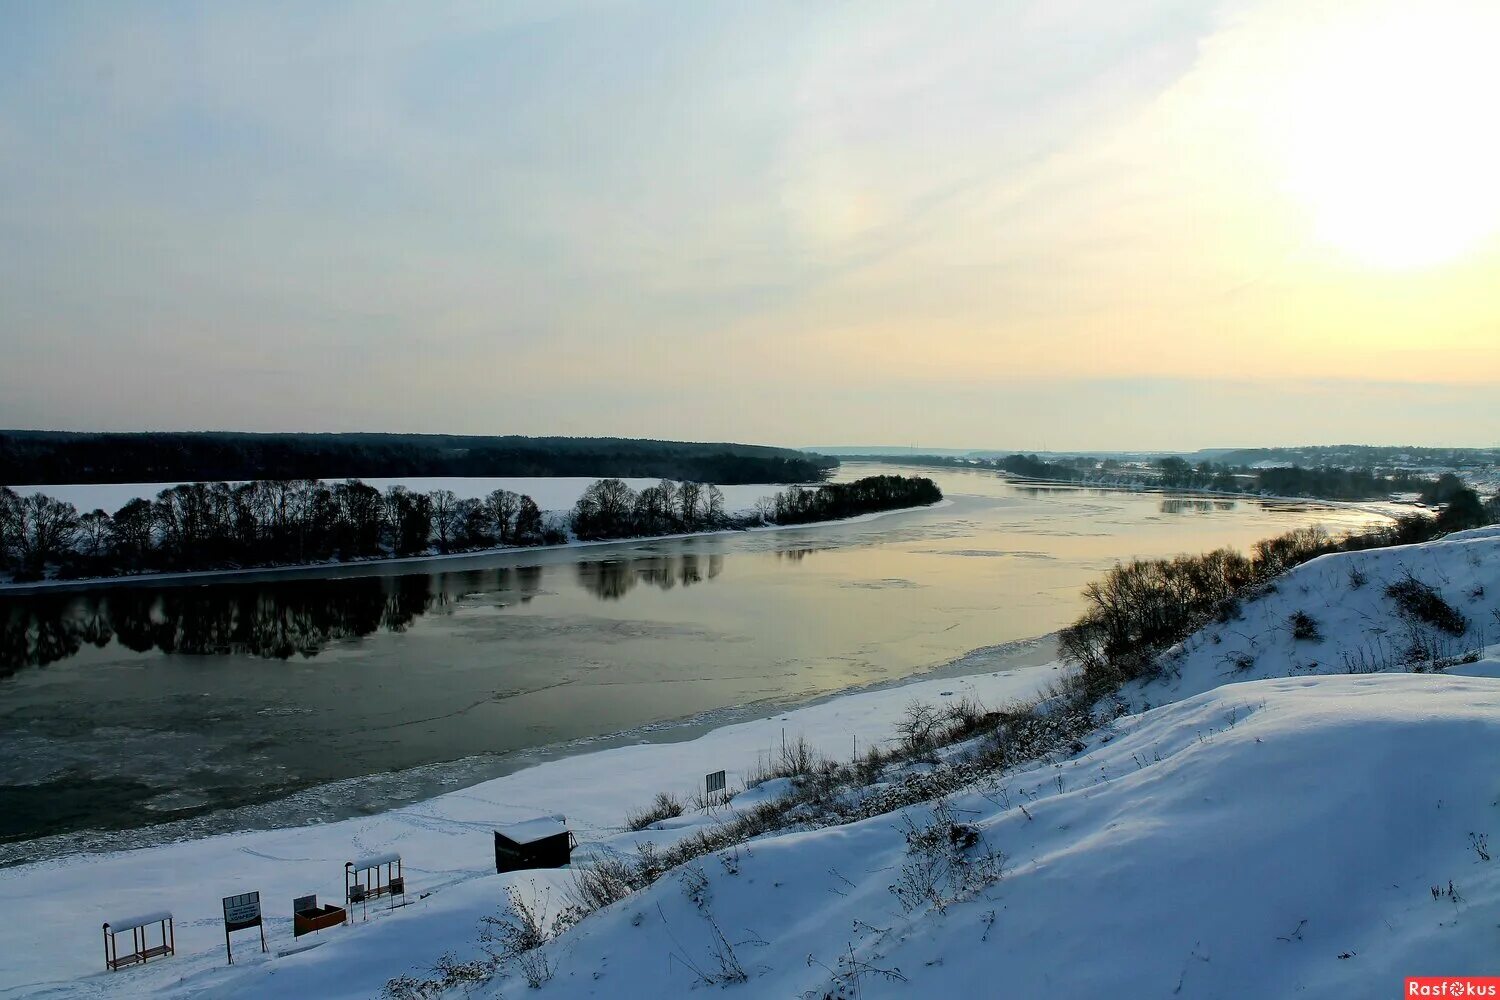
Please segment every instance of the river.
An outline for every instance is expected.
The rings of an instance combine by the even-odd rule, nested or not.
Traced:
[[[0,600],[0,865],[79,850],[254,826],[321,821],[382,809],[504,773],[547,756],[625,740],[682,738],[718,720],[762,713],[854,686],[891,682],[947,665],[950,671],[991,670],[1046,660],[1051,644],[1019,642],[1049,635],[1077,615],[1080,589],[1118,559],[1239,546],[1301,525],[1320,523],[1337,532],[1378,520],[1364,511],[1312,505],[1019,485],[978,470],[909,470],[937,478],[949,500],[939,507],[834,525],[482,556],[456,561],[347,569],[323,579],[249,579],[198,585],[139,585]],[[890,469],[846,463],[841,480]]]

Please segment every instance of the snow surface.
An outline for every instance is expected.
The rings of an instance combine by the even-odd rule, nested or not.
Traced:
[[[519,845],[530,844],[540,840],[568,832],[565,815],[557,814],[515,823],[498,825],[496,830],[512,842]]]
[[[544,948],[555,973],[538,997],[659,997],[691,994],[727,943],[748,978],[726,995],[823,998],[852,960],[865,974],[843,996],[1306,997],[1397,996],[1404,976],[1493,973],[1500,891],[1500,753],[1500,646],[1484,646],[1483,627],[1500,631],[1500,530],[1490,528],[1419,546],[1322,557],[1284,576],[1237,621],[1207,629],[1184,644],[1171,679],[1134,686],[1128,700],[1158,706],[1121,717],[1092,736],[1080,753],[1008,774],[995,787],[954,795],[950,807],[1007,858],[1003,878],[940,912],[926,905],[905,912],[890,889],[910,857],[900,814],[770,836],[701,862],[599,912]],[[492,825],[565,810],[588,853],[666,844],[719,817],[692,812],[639,834],[619,831],[620,816],[661,790],[687,792],[706,771],[728,767],[733,788],[755,756],[778,744],[782,725],[846,760],[850,742],[888,735],[907,701],[971,695],[993,706],[1030,693],[1054,671],[1031,669],[853,695],[776,718],[721,729],[686,744],[627,747],[555,762],[391,813],[318,827],[244,834],[123,853],[69,859],[0,872],[0,897],[14,918],[0,923],[0,982],[4,996],[371,997],[395,974],[425,971],[446,952],[461,961],[479,955],[479,921],[498,912],[511,885],[556,911],[570,882],[567,871],[490,873]],[[384,848],[403,851],[414,904],[322,933],[319,947],[290,956],[289,901],[307,885],[337,886],[343,858]],[[1333,674],[1342,651],[1403,646],[1418,625],[1404,620],[1383,589],[1409,572],[1435,587],[1470,619],[1467,662],[1444,673]],[[103,908],[175,908],[180,955],[121,973],[102,972],[96,931]],[[273,956],[251,954],[224,968],[218,896],[258,888],[268,903]],[[1294,641],[1285,622],[1298,609],[1318,620],[1322,642]],[[484,985],[477,996],[522,995],[527,986],[514,976]],[[777,792],[775,781],[734,799],[738,808]],[[1226,651],[1254,655],[1250,669],[1227,666]],[[920,825],[931,806],[906,811]]]

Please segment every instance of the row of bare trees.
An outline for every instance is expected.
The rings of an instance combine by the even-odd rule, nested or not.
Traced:
[[[876,475],[845,483],[825,483],[813,488],[791,487],[759,502],[756,511],[769,524],[798,524],[846,518],[879,511],[930,505],[944,499],[941,490],[930,478],[898,475]]]
[[[581,539],[625,538],[713,530],[737,525],[737,521],[726,512],[724,495],[718,487],[710,484],[664,480],[638,492],[620,479],[610,478],[592,483],[581,495],[572,512],[571,523],[574,534]]]
[[[605,479],[594,483],[583,493],[572,512],[571,527],[577,537],[586,539],[625,538],[770,524],[797,524],[840,519],[870,512],[933,504],[943,499],[941,491],[929,478],[880,474],[848,483],[824,484],[810,488],[795,486],[759,500],[750,513],[734,514],[726,513],[723,494],[717,487],[691,482],[678,483],[666,480],[637,492],[620,479]]]
[[[421,492],[394,485],[383,492],[356,479],[330,484],[315,480],[267,480],[240,484],[191,482],[164,489],[154,499],[134,498],[112,514],[101,509],[80,513],[73,505],[38,492],[22,497],[0,486],[0,566],[18,580],[37,580],[53,568],[59,576],[108,575],[143,571],[211,569],[455,552],[497,546],[527,546],[566,541],[564,532],[548,524],[531,497],[501,489],[481,498],[460,498],[447,489]]]
[[[481,498],[462,498],[446,488],[422,492],[395,485],[383,491],[355,479],[334,483],[311,480],[266,480],[243,483],[207,482],[181,484],[160,491],[154,499],[134,498],[112,514],[100,509],[81,513],[71,504],[37,492],[23,497],[0,486],[0,569],[16,581],[110,575],[167,570],[179,571],[282,565],[470,551],[498,546],[533,546],[567,541],[564,525],[550,522],[530,497],[500,488]],[[877,475],[851,483],[790,489],[764,501],[754,514],[728,513],[723,492],[712,484],[663,480],[638,492],[620,479],[599,479],[582,492],[568,522],[579,539],[627,538],[751,526],[764,523],[791,524],[935,502],[942,496],[930,479]]]

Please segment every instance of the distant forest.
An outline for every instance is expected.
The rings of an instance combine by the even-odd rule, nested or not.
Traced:
[[[0,484],[37,485],[154,482],[187,482],[460,476],[595,476],[663,478],[725,484],[817,482],[839,463],[836,459],[788,449],[727,443],[672,442],[643,439],[389,434],[264,434],[229,432],[90,433],[12,430],[0,432]]]

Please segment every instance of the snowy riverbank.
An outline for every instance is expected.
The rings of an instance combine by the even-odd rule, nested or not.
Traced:
[[[342,863],[360,855],[392,849],[403,853],[411,895],[433,892],[427,901],[389,916],[405,919],[429,910],[477,878],[494,893],[492,829],[494,825],[563,812],[585,850],[621,840],[624,815],[665,790],[685,797],[701,786],[705,771],[726,769],[730,787],[742,787],[745,774],[782,742],[804,737],[828,756],[851,756],[856,740],[863,749],[890,738],[895,723],[911,699],[943,701],[968,695],[992,704],[1028,697],[1057,673],[1053,665],[968,677],[938,679],[845,696],[768,718],[719,728],[693,741],[621,747],[554,761],[377,816],[289,829],[226,835],[138,850],[75,857],[0,870],[0,894],[26,921],[0,921],[0,996],[146,994],[216,982],[258,964],[262,957],[247,950],[231,971],[224,968],[220,896],[256,890],[262,893],[273,951],[292,948],[290,899],[316,891],[325,902],[342,900]],[[103,974],[99,925],[114,914],[166,908],[175,913],[179,954],[172,960],[123,973]],[[330,943],[350,928],[340,928],[320,936]],[[347,995],[370,996],[363,984]]]

